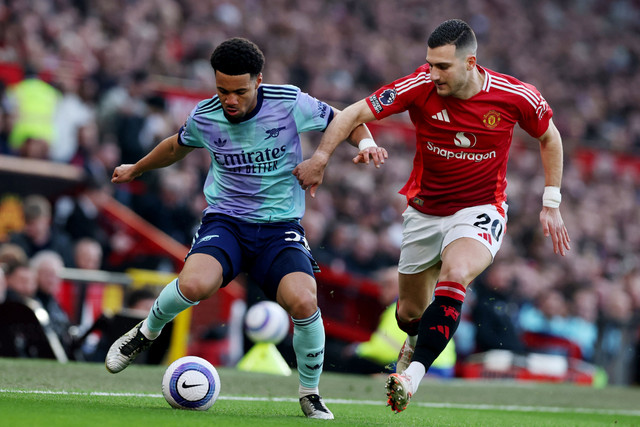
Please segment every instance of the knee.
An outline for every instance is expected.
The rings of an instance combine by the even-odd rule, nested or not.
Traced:
[[[458,283],[466,287],[475,277],[471,270],[464,265],[454,265],[442,269],[439,278],[440,282],[444,281],[448,281]]]
[[[397,317],[399,321],[404,322],[411,322],[420,319],[426,308],[426,304],[421,304],[415,299],[399,299],[397,305]]]
[[[221,283],[214,283],[201,276],[188,275],[190,276],[180,276],[178,283],[179,284],[179,288],[184,297],[193,302],[204,300],[208,298],[215,293],[216,290],[220,287]]]
[[[313,315],[318,309],[316,296],[310,293],[304,292],[287,302],[285,308],[294,319],[304,319],[309,317]]]

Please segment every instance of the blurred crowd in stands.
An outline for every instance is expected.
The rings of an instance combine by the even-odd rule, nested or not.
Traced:
[[[508,172],[509,219],[507,236],[493,266],[472,285],[464,322],[455,342],[461,355],[490,349],[527,350],[524,332],[563,337],[579,348],[581,357],[605,368],[614,384],[640,383],[640,177],[637,169],[620,169],[617,155],[629,161],[640,152],[640,5],[630,0],[511,1],[503,0],[462,2],[290,0],[257,1],[193,0],[152,0],[92,2],[84,0],[0,1],[0,69],[5,75],[0,87],[0,154],[44,159],[79,166],[86,171],[89,184],[81,194],[65,194],[48,201],[35,195],[23,199],[24,226],[0,236],[4,281],[0,274],[0,294],[45,295],[48,284],[39,284],[42,268],[78,267],[88,251],[76,249],[84,242],[97,242],[101,253],[95,268],[118,269],[108,263],[108,254],[130,244],[125,235],[101,227],[97,200],[107,193],[185,245],[189,244],[205,204],[200,189],[210,159],[198,150],[173,167],[146,174],[137,182],[115,188],[108,181],[117,164],[135,162],[161,139],[177,131],[192,106],[172,106],[166,88],[213,95],[214,82],[208,59],[214,47],[229,36],[252,38],[266,54],[265,83],[291,83],[339,108],[366,96],[381,85],[409,73],[424,62],[427,35],[442,20],[458,16],[471,24],[479,38],[478,63],[537,85],[553,109],[566,149],[562,212],[572,240],[572,249],[565,258],[553,254],[550,241],[542,236],[538,218],[544,181],[536,141],[523,134],[516,134]],[[406,120],[371,127],[378,144],[390,151],[389,161],[380,169],[352,166],[353,147],[339,146],[315,199],[309,198],[303,223],[316,260],[329,268],[367,277],[396,264],[399,252],[401,214],[407,203],[397,192],[407,180],[415,145]],[[578,162],[575,156],[584,149],[597,150],[594,162]],[[25,75],[10,82],[9,72],[16,63]],[[319,137],[304,139],[308,156]]]

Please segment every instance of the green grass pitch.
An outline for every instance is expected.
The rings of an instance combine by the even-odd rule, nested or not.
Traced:
[[[210,410],[202,412],[171,409],[161,394],[162,366],[132,366],[120,374],[110,375],[101,364],[76,363],[60,364],[53,361],[0,358],[0,426],[132,426],[278,426],[282,427],[326,423],[339,426],[640,426],[640,389],[619,387],[595,388],[562,384],[519,383],[505,381],[470,381],[458,380],[442,381],[426,378],[406,411],[396,415],[385,405],[384,376],[360,376],[324,372],[320,385],[322,395],[336,417],[334,421],[308,420],[304,418],[297,401],[297,375],[288,377],[242,372],[229,368],[219,368],[221,391],[219,399]]]

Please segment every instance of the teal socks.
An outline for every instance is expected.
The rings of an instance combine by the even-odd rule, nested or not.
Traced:
[[[325,333],[319,308],[313,315],[305,319],[292,319],[294,324],[293,345],[296,356],[300,383],[301,387],[313,389],[317,390],[320,376],[322,371],[324,359]]]
[[[148,316],[143,325],[142,333],[149,331],[150,333],[145,335],[151,340],[156,338],[148,335],[153,335],[157,336],[165,325],[176,317],[179,313],[192,306],[199,303],[191,301],[184,296],[180,291],[178,283],[178,279],[175,279],[164,288],[154,303],[152,308]]]

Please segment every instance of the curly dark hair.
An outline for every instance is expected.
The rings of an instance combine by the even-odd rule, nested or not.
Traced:
[[[263,70],[265,59],[264,55],[257,45],[249,40],[237,37],[226,40],[217,47],[212,54],[210,60],[211,65],[214,70],[229,75],[240,75],[249,73],[252,78],[257,77]]]
[[[466,49],[475,52],[477,46],[477,42],[475,34],[469,25],[465,22],[459,19],[450,19],[440,24],[432,33],[429,38],[427,43],[429,48],[435,48],[451,44],[455,45],[456,50]]]

